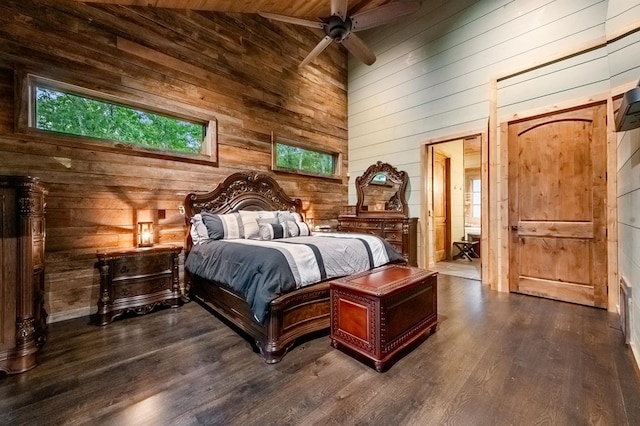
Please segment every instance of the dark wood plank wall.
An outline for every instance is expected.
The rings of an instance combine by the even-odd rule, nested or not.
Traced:
[[[100,279],[94,267],[96,250],[131,246],[134,242],[134,224],[140,211],[167,213],[157,224],[159,242],[183,243],[186,229],[179,208],[188,192],[210,190],[228,174],[245,169],[269,171],[271,159],[271,132],[343,153],[342,176],[346,176],[347,152],[346,57],[343,51],[331,45],[315,65],[298,72],[297,65],[319,40],[321,36],[292,25],[270,22],[258,16],[164,9],[81,4],[65,1],[8,0],[0,3],[0,174],[26,174],[40,177],[50,190],[47,198],[46,307],[53,320],[86,315],[95,310]],[[216,117],[218,125],[218,167],[184,162],[169,158],[150,158],[81,147],[51,138],[20,133],[15,131],[15,71],[26,71],[116,94],[135,95],[154,106],[184,114]],[[302,198],[306,209],[312,206],[315,220],[335,220],[340,206],[347,203],[347,178],[337,181],[280,174],[276,176],[290,195]]]

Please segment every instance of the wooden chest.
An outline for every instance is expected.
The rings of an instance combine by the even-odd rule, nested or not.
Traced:
[[[331,342],[334,347],[344,349],[373,361],[377,371],[381,372],[390,360],[405,353],[421,340],[435,331],[437,323],[437,273],[418,268],[398,265],[386,265],[366,272],[330,281],[331,307]]]

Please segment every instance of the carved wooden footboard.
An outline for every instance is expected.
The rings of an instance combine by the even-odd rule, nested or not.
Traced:
[[[226,322],[230,323],[248,336],[267,363],[275,363],[280,361],[290,347],[295,343],[296,339],[321,331],[328,331],[330,323],[329,287],[327,283],[322,283],[302,289],[280,297],[272,301],[269,315],[264,324],[260,324],[252,318],[248,305],[242,298],[224,287],[196,277],[192,277],[190,293],[191,297],[203,304]]]

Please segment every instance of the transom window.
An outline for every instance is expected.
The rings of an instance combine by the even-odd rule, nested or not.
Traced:
[[[25,84],[28,95],[28,128],[61,136],[66,135],[87,138],[77,142],[82,143],[89,139],[106,141],[116,149],[126,148],[127,152],[139,152],[142,156],[156,153],[164,156],[168,155],[204,161],[208,163],[215,162],[216,152],[215,141],[216,125],[215,120],[205,120],[180,116],[165,112],[155,111],[141,107],[138,101],[101,93],[88,89],[32,75],[27,75]]]
[[[335,178],[339,178],[338,168],[340,156],[339,153],[320,150],[315,149],[303,143],[283,139],[273,140],[273,146],[272,153],[274,170],[317,176]]]
[[[199,153],[205,134],[205,127],[203,123],[196,123],[84,96],[43,87],[35,86],[35,128],[42,130],[130,143],[146,147],[178,152]]]

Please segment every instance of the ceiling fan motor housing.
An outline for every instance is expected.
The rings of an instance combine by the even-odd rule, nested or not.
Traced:
[[[318,29],[322,28],[326,35],[305,58],[301,63],[300,67],[304,66],[312,61],[333,42],[340,43],[348,51],[365,64],[370,65],[374,63],[376,59],[375,55],[355,33],[384,24],[392,20],[416,11],[420,8],[421,0],[404,0],[387,3],[371,9],[359,12],[349,17],[347,8],[348,0],[330,0],[332,16],[318,20],[310,20],[263,12],[259,14],[266,18]]]
[[[350,33],[352,25],[350,17],[343,21],[339,16],[335,15],[330,17],[324,27],[325,33],[335,41],[340,42]]]

